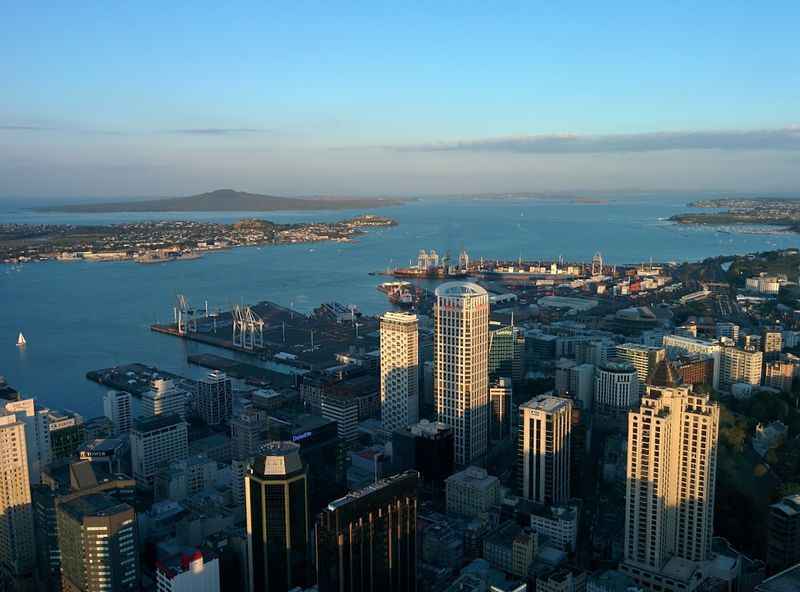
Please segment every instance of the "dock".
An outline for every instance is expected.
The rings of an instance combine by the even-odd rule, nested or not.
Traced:
[[[186,389],[193,389],[196,384],[194,380],[150,366],[140,363],[133,363],[114,367],[90,371],[85,374],[87,379],[114,390],[125,391],[138,398],[151,389],[151,381],[155,378],[161,378],[175,381],[180,386]]]

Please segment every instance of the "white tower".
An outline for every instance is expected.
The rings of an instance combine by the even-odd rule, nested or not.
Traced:
[[[104,415],[113,423],[115,436],[129,433],[132,423],[131,396],[128,392],[111,390],[106,393],[103,399]]]
[[[435,358],[435,370],[434,385],[438,420],[453,428],[455,438],[455,461],[459,466],[482,460],[487,448],[488,412],[488,352],[489,348],[488,329],[489,309],[488,292],[476,284],[464,282],[449,282],[441,285],[435,291],[437,302],[434,310],[435,328],[434,352]]]

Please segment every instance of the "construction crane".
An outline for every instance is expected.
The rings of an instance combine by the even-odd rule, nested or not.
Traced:
[[[256,348],[263,349],[264,345],[263,334],[264,322],[257,314],[253,312],[250,306],[244,306],[234,305],[233,310],[233,332],[232,337],[233,345],[248,351],[252,351]]]
[[[174,321],[178,335],[184,335],[188,332],[197,332],[197,325],[195,317],[195,310],[191,308],[186,297],[182,294],[178,294],[176,300],[176,304],[173,310],[174,314]]]

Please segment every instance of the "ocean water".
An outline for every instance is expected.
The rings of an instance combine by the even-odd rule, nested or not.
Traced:
[[[686,209],[684,204],[692,199],[635,198],[613,199],[603,205],[551,201],[464,199],[430,199],[373,211],[397,219],[397,227],[373,230],[353,243],[323,243],[243,248],[205,255],[202,259],[146,266],[130,262],[52,262],[0,267],[0,372],[13,386],[51,406],[75,410],[89,417],[101,414],[103,388],[85,379],[86,371],[139,361],[187,375],[199,376],[204,370],[186,365],[186,355],[201,351],[204,347],[148,331],[151,323],[171,319],[176,294],[184,293],[195,307],[230,307],[233,303],[269,300],[307,312],[326,300],[357,305],[364,313],[375,314],[388,308],[385,296],[375,289],[383,279],[368,272],[406,264],[423,248],[456,254],[465,247],[472,257],[589,260],[597,250],[610,263],[696,260],[711,256],[799,246],[797,234],[676,226],[665,219]],[[260,213],[70,214],[10,210],[0,213],[3,222],[50,223],[107,223],[148,219],[192,219],[230,222],[245,217],[259,217],[280,221],[334,220],[361,213],[344,211]],[[19,331],[24,332],[29,344],[23,351],[14,345]]]

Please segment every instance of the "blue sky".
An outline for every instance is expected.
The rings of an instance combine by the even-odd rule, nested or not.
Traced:
[[[224,186],[281,194],[381,194],[648,188],[790,191],[800,187],[800,40],[797,31],[800,3],[704,2],[650,3],[407,3],[183,3],[33,2],[0,4],[0,195],[20,197],[147,195],[183,194]]]

